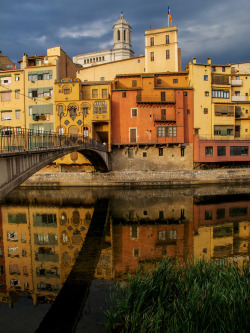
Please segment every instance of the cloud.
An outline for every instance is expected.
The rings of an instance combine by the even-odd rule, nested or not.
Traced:
[[[70,27],[63,27],[59,29],[59,33],[58,34],[60,38],[64,38],[68,37],[75,38],[81,38],[86,37],[99,38],[105,35],[109,32],[110,32],[110,26],[112,26],[112,22],[108,19],[106,20],[102,20],[96,21],[86,24],[81,25],[77,25]]]

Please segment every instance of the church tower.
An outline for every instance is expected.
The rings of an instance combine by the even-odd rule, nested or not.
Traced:
[[[134,52],[132,51],[131,36],[131,27],[128,23],[124,18],[123,14],[121,11],[120,19],[114,24],[113,29],[113,36],[114,46],[113,44],[114,59],[115,61],[125,59],[131,58],[134,56]]]

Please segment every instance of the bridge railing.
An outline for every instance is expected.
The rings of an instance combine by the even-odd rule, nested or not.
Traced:
[[[65,147],[74,146],[82,146],[85,148],[99,149],[97,150],[107,151],[107,146],[88,137],[78,134],[59,134],[52,132],[31,129],[10,127],[0,127],[0,152],[2,153],[18,151],[31,150],[44,149]]]

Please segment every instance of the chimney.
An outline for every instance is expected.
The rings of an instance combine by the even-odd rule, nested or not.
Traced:
[[[196,64],[196,57],[193,57],[193,64]]]
[[[207,64],[211,64],[211,59],[209,57],[207,60]]]

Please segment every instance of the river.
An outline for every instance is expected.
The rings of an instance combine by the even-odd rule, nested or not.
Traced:
[[[163,257],[178,257],[181,262],[198,259],[202,257],[215,261],[222,265],[227,265],[229,260],[241,263],[250,257],[250,186],[212,186],[204,187],[158,188],[131,189],[115,188],[85,188],[38,189],[20,188],[14,191],[0,202],[0,317],[1,333],[38,332],[105,332],[104,323],[104,312],[108,305],[110,292],[114,289],[115,283],[126,279],[127,273],[133,274],[139,265],[147,264],[159,261]]]

